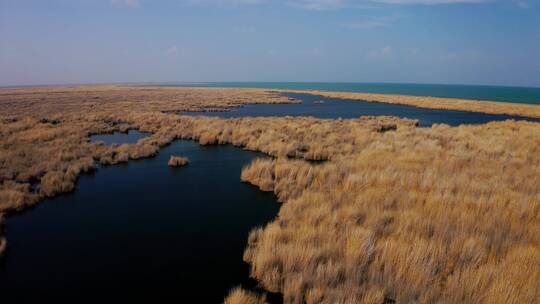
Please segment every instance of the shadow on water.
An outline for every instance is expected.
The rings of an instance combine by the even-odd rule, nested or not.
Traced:
[[[126,164],[100,168],[96,173],[81,176],[76,191],[43,202],[29,211],[7,218],[6,233],[9,243],[8,253],[0,268],[0,291],[2,300],[7,303],[44,302],[92,302],[117,300],[123,302],[139,302],[174,301],[185,304],[188,298],[194,303],[221,303],[228,290],[239,285],[252,289],[256,287],[256,281],[249,279],[249,266],[241,260],[249,231],[270,221],[276,216],[279,206],[274,195],[240,181],[241,168],[257,157],[266,157],[262,154],[244,150],[230,145],[216,146],[201,146],[196,142],[179,140],[164,148],[155,158],[132,161]],[[181,168],[171,168],[166,165],[170,154],[186,156],[190,159],[189,165]],[[272,302],[281,302],[279,296],[271,294]]]
[[[361,116],[372,115],[385,115],[398,116],[403,118],[418,119],[421,126],[428,127],[436,123],[440,123],[455,126],[462,124],[481,124],[493,121],[502,121],[510,119],[534,121],[540,122],[540,119],[506,115],[499,115],[480,113],[461,111],[428,109],[405,105],[399,105],[384,103],[360,101],[349,101],[308,94],[285,93],[285,96],[291,97],[302,101],[302,104],[264,104],[248,105],[225,112],[184,112],[179,114],[184,114],[198,116],[217,116],[226,118],[251,116],[256,117],[295,116],[311,116],[319,118],[335,119],[336,118],[357,118]]]

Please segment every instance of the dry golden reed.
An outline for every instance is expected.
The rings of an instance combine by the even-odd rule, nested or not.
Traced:
[[[172,155],[171,156],[168,162],[168,166],[173,167],[181,167],[187,165],[189,162],[188,158]]]
[[[253,292],[245,290],[239,287],[235,287],[237,288],[232,289],[224,301],[224,304],[267,304],[266,297],[265,295],[259,295]]]
[[[293,103],[298,101],[261,90],[215,89],[204,90],[195,88],[189,89],[124,87],[106,86],[27,88],[0,88],[0,213],[21,210],[37,202],[44,197],[49,197],[73,190],[79,173],[94,170],[96,162],[107,165],[156,155],[161,147],[178,137],[174,130],[181,120],[174,113],[181,111],[199,111],[216,108],[225,109],[247,103]],[[130,129],[140,129],[155,134],[132,145],[119,145],[107,146],[103,143],[91,143],[88,136],[99,133],[126,132]]]
[[[108,86],[90,87],[10,89],[0,89],[0,214],[23,209],[46,197],[73,190],[79,173],[95,170],[96,164],[108,165],[156,155],[160,148],[177,139],[191,139],[203,144],[231,144],[271,155],[275,158],[256,160],[243,170],[241,179],[273,192],[283,204],[276,220],[251,232],[244,257],[251,265],[251,274],[269,291],[283,293],[285,303],[512,303],[540,303],[540,123],[510,121],[455,127],[436,125],[430,128],[416,128],[416,122],[392,117],[364,117],[356,119],[334,120],[299,117],[225,119],[176,115],[180,111],[226,109],[254,101],[262,103],[295,102],[272,92],[254,89],[132,88]],[[89,135],[123,131],[135,129],[152,134],[134,144],[111,145],[90,142]],[[233,291],[226,301],[254,301],[258,296],[239,289]],[[0,236],[0,250],[5,251],[6,241]],[[323,164],[304,161],[325,160]]]
[[[381,303],[391,300],[400,303],[538,303],[540,299],[540,124],[508,121],[476,126],[463,126],[455,128],[439,125],[429,129],[405,128],[376,137],[359,152],[334,158],[331,162],[315,166],[303,161],[284,159],[255,161],[242,172],[242,179],[251,181],[265,190],[273,190],[284,202],[277,219],[265,227],[252,231],[244,258],[252,265],[252,274],[267,290],[284,293],[285,303]]]

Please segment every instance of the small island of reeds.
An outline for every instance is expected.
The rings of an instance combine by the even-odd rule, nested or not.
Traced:
[[[171,155],[171,156],[168,162],[168,166],[173,167],[182,167],[188,164],[189,162],[188,158],[179,156]]]

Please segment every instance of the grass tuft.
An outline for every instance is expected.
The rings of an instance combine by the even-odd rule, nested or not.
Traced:
[[[187,165],[189,162],[188,158],[184,157],[177,156],[171,155],[171,156],[168,162],[168,166],[173,167],[181,167]]]
[[[239,287],[235,287],[237,288],[232,289],[224,301],[224,304],[265,304],[267,303],[265,295],[260,295],[253,292],[247,291]]]

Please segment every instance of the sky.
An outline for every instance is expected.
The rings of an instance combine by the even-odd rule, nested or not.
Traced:
[[[82,83],[138,82],[287,81],[342,82],[398,82],[503,85],[540,87],[540,0],[46,0],[0,0],[0,86],[20,85]]]

